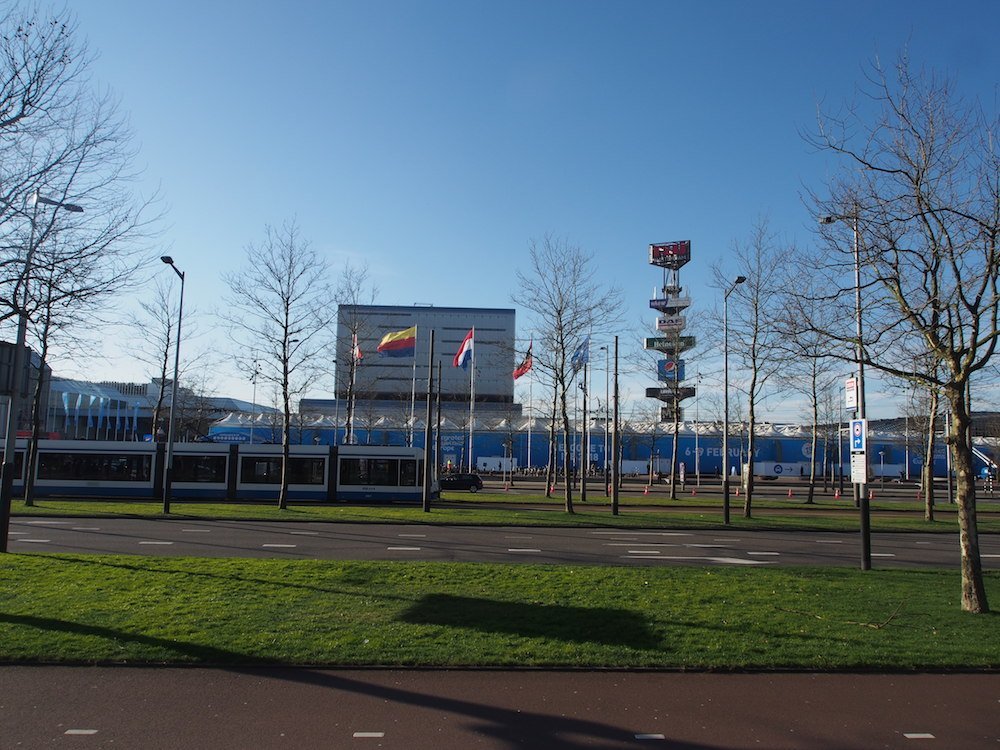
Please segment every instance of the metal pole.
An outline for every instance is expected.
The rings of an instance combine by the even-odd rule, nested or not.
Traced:
[[[855,289],[858,379],[858,419],[865,419],[866,410],[864,376],[863,334],[862,319],[860,265],[859,232],[857,207],[855,207],[852,224],[853,232],[853,244],[855,267]],[[862,549],[861,569],[867,572],[871,567],[870,509],[867,487],[868,460],[867,447],[864,456],[864,482],[857,484],[860,514],[860,526]]]
[[[612,470],[611,474],[612,496],[612,514],[617,516],[619,512],[620,452],[619,409],[618,350],[618,335],[614,339],[614,396],[613,421]]]
[[[181,281],[175,351],[174,373],[171,391],[171,401],[170,416],[168,426],[168,439],[166,453],[166,465],[164,477],[163,500],[163,514],[170,514],[171,489],[173,470],[174,449],[178,383],[181,334],[185,280],[185,274],[175,267],[172,260],[165,260],[179,277]]]
[[[699,440],[698,430],[699,424],[699,415],[698,392],[696,390],[695,399],[695,427],[694,431],[695,459],[696,486],[700,488],[700,463]],[[701,378],[699,373],[696,373],[696,383],[699,391],[700,389]]]
[[[729,406],[728,379],[728,302],[729,290],[724,294],[724,315],[723,319],[724,335],[724,413],[722,443],[722,483],[723,505],[723,521],[725,525],[730,525],[730,493],[728,459]]]
[[[606,354],[605,383],[606,387],[605,410],[605,430],[604,453],[604,459],[603,468],[605,491],[607,497],[610,493],[609,483],[610,475],[608,463],[609,453],[609,421],[610,417],[609,388],[610,375],[609,360],[609,347],[605,346],[603,348]]]
[[[424,444],[424,458],[422,510],[428,513],[431,508],[430,504],[432,488],[432,457],[434,453],[432,449],[432,432],[431,421],[433,404],[432,398],[434,383],[434,372],[433,365],[435,334],[435,329],[430,328],[426,406],[425,437]],[[417,356],[414,352],[414,364]],[[414,426],[411,419],[411,430]]]

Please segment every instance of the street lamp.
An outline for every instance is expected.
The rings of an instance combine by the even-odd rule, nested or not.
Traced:
[[[10,378],[11,391],[8,406],[3,462],[0,479],[0,553],[7,551],[7,545],[15,468],[16,436],[17,431],[20,395],[23,385],[23,370],[25,366],[25,347],[27,320],[28,286],[35,246],[38,204],[48,205],[74,213],[81,213],[85,210],[78,205],[45,198],[35,191],[28,199],[32,209],[30,216],[30,232],[23,271],[20,279],[22,295],[18,312],[18,320],[13,358],[13,371]]]
[[[168,438],[163,493],[163,513],[170,514],[171,486],[173,470],[173,461],[179,368],[179,360],[184,291],[185,274],[177,268],[171,256],[161,256],[161,261],[170,266],[180,279],[181,283],[176,338],[174,372],[171,393],[171,406],[168,430]]]
[[[826,225],[832,224],[839,220],[851,220],[853,242],[856,339],[856,362],[858,373],[858,390],[857,407],[855,419],[865,420],[865,398],[863,340],[860,269],[859,228],[858,211],[856,205],[854,213],[850,215],[827,215],[819,218],[819,223]],[[869,570],[871,566],[870,511],[867,491],[867,474],[868,470],[867,453],[863,451],[864,470],[862,482],[854,484],[855,501],[860,513],[860,528],[862,540],[862,570]]]
[[[723,475],[722,480],[724,525],[730,525],[730,491],[728,461],[729,404],[728,377],[728,298],[738,285],[746,282],[746,277],[739,274],[724,295],[724,419],[722,443],[722,461]]]

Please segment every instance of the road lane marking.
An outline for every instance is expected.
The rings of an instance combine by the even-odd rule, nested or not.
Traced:
[[[540,549],[528,548],[508,548],[508,553],[540,553],[541,551]]]
[[[665,740],[665,735],[660,733],[638,733],[633,736],[637,740]]]
[[[986,558],[1000,558],[1000,554],[981,554],[981,557]]]
[[[385,734],[384,732],[365,732],[362,731],[358,732],[354,732],[352,736],[354,738],[384,738]]]
[[[903,736],[907,739],[935,739],[934,735],[930,733],[904,733]]]
[[[79,531],[100,531],[100,527],[72,527],[72,530]]]
[[[28,538],[24,539],[16,539],[12,541],[24,543],[48,543],[51,541],[48,539],[37,539]]]
[[[780,554],[779,552],[767,551],[748,551],[747,554],[752,556],[756,555],[757,556],[779,556]]]
[[[742,542],[742,539],[732,538],[721,538],[717,539],[713,539],[714,542]]]
[[[872,558],[873,557],[894,557],[897,556],[893,553],[871,553]]]
[[[139,541],[138,544],[143,545],[171,545],[175,543],[171,541]]]
[[[209,533],[212,531],[209,529],[181,529],[182,532],[187,533]]]
[[[69,729],[64,732],[65,735],[93,735],[99,732],[95,729]]]
[[[404,538],[426,538],[427,534],[414,534],[400,533],[397,537]]]
[[[843,540],[815,540],[817,544],[843,544]]]
[[[651,542],[640,542],[640,544],[651,547],[678,547],[682,545],[675,543]],[[630,546],[635,544],[636,540],[632,540],[631,542],[605,542],[603,546]]]
[[[598,531],[588,532],[594,535],[608,535],[651,536],[693,536],[693,532],[644,532],[640,531],[636,532],[599,531]]]
[[[628,554],[633,555],[659,555],[662,553],[657,550],[628,550]]]
[[[65,525],[70,523],[70,521],[54,520],[33,520],[25,522],[30,525]]]
[[[730,548],[730,545],[711,544],[699,543],[690,543],[683,546],[693,548]]]
[[[288,533],[291,535],[306,535],[308,536],[317,535],[320,533],[317,531],[292,531]]]
[[[261,547],[266,548],[294,548],[298,545],[292,544],[262,544]]]
[[[423,548],[419,547],[397,546],[391,546],[387,547],[387,551],[419,551]]]

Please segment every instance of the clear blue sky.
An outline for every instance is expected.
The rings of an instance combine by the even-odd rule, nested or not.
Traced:
[[[147,186],[160,186],[167,211],[162,246],[188,274],[188,300],[208,312],[226,291],[219,276],[242,265],[246,243],[259,241],[265,225],[295,218],[316,249],[338,266],[347,258],[368,260],[380,290],[379,303],[510,307],[516,268],[526,262],[528,241],[551,231],[594,253],[603,274],[625,290],[632,322],[653,320],[646,301],[659,276],[646,260],[648,243],[690,238],[694,256],[681,277],[702,309],[716,304],[708,270],[761,215],[787,241],[811,242],[814,222],[801,201],[804,186],[818,187],[832,165],[806,146],[799,133],[813,126],[818,103],[834,106],[853,98],[867,61],[877,54],[889,62],[908,43],[912,60],[955,75],[963,90],[994,108],[998,94],[1000,4],[992,0],[877,2],[596,2],[589,0],[380,0],[320,2],[86,0],[69,3],[97,58],[93,77],[117,93],[136,133]],[[98,376],[144,378],[123,358]],[[250,385],[220,373],[224,393],[249,397]],[[779,420],[798,420],[798,412],[774,405],[766,415]]]

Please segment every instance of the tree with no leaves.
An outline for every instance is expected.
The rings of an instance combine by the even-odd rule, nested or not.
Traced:
[[[570,473],[571,434],[568,401],[575,373],[571,363],[572,354],[584,337],[602,332],[619,319],[620,293],[618,289],[598,284],[591,255],[561,239],[547,235],[539,242],[532,241],[529,245],[530,269],[516,273],[520,288],[512,297],[512,301],[532,313],[528,328],[535,332],[534,366],[540,380],[551,387],[556,405],[556,417],[562,425],[563,439],[563,464],[566,469],[565,496],[565,511],[573,514],[573,497]]]
[[[895,377],[940,390],[952,416],[948,441],[953,451],[956,475],[962,575],[961,606],[966,612],[988,612],[979,550],[972,454],[970,381],[989,364],[1000,337],[1000,153],[997,148],[1000,125],[996,116],[987,116],[978,104],[961,101],[950,83],[929,73],[913,74],[904,54],[891,74],[876,61],[868,78],[868,105],[874,114],[856,107],[840,117],[825,116],[811,140],[816,147],[844,162],[840,176],[829,184],[827,196],[813,196],[818,214],[845,220],[824,225],[828,255],[840,254],[851,266],[852,240],[856,240],[866,324],[863,341],[848,331],[828,331],[832,338],[859,344],[864,364]],[[918,338],[934,366],[914,369],[911,348],[894,344]],[[852,301],[854,289],[831,275],[830,286]]]
[[[223,275],[231,291],[225,299],[226,309],[220,316],[227,325],[237,350],[236,361],[243,371],[250,372],[257,366],[260,379],[273,386],[278,397],[281,416],[282,453],[281,478],[278,505],[281,510],[287,508],[291,424],[293,398],[303,393],[327,372],[328,332],[335,318],[334,295],[328,279],[328,267],[301,237],[297,225],[291,221],[280,228],[266,227],[264,240],[260,244],[247,246],[247,265],[242,271]]]

